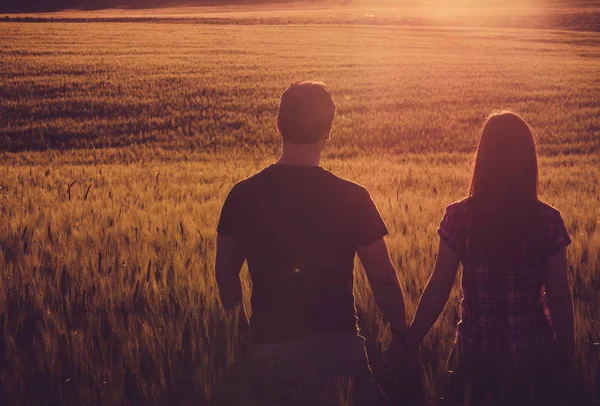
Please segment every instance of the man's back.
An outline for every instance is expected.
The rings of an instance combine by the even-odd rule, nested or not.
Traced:
[[[283,342],[316,332],[356,333],[356,322],[353,292],[353,274],[354,256],[358,247],[378,240],[387,234],[387,230],[368,192],[361,186],[337,177],[320,167],[272,165],[234,186],[224,205],[218,229],[219,234],[236,239],[248,263],[253,285],[252,300],[252,332],[255,342]]]
[[[251,334],[254,345],[251,352],[256,372],[268,370],[265,379],[259,379],[258,394],[275,394],[281,404],[320,404],[326,392],[328,404],[335,404],[339,399],[339,378],[352,378],[351,403],[358,405],[387,405],[388,401],[372,377],[365,348],[365,338],[357,334],[353,292],[353,275],[354,255],[358,253],[377,303],[390,324],[396,344],[407,329],[404,297],[384,239],[387,230],[369,194],[363,187],[336,177],[320,167],[321,154],[331,135],[336,106],[327,87],[321,82],[299,81],[291,84],[282,94],[277,115],[277,128],[282,138],[282,151],[277,163],[234,186],[224,204],[218,228],[215,275],[223,308],[230,320],[237,320],[241,329],[245,330],[248,322],[244,306],[240,272],[244,262],[248,262],[253,285]],[[281,383],[273,392],[273,378]],[[270,370],[269,365],[276,365],[276,371]]]

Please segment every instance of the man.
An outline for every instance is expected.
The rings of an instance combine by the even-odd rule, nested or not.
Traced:
[[[337,177],[320,166],[320,155],[330,137],[336,106],[326,86],[319,82],[302,81],[291,84],[281,97],[277,119],[277,128],[283,139],[282,154],[276,163],[234,186],[225,201],[218,227],[216,274],[222,303],[228,314],[239,314],[243,323],[248,323],[242,303],[242,290],[239,275],[243,263],[247,260],[252,283],[250,335],[255,359],[279,364],[278,378],[299,384],[306,383],[309,375],[317,378],[320,384],[326,381],[324,377],[349,377],[353,385],[349,392],[356,405],[387,404],[387,400],[373,379],[365,351],[364,338],[358,335],[353,292],[353,275],[354,259],[356,252],[364,267],[378,305],[391,324],[392,331],[400,336],[407,328],[404,297],[384,239],[389,232],[367,190],[359,185]],[[299,404],[317,404],[317,399],[296,399]],[[304,386],[304,393],[292,396],[317,396]],[[294,404],[289,398],[283,403]]]

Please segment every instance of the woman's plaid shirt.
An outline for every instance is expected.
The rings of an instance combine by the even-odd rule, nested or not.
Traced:
[[[480,260],[475,262],[469,259],[479,254],[472,251],[479,245],[473,243],[471,235],[472,220],[469,215],[468,204],[469,198],[449,205],[437,232],[459,256],[463,266],[462,286],[461,317],[457,330],[455,348],[461,356],[479,360],[490,358],[516,362],[520,364],[530,362],[538,359],[556,346],[556,339],[549,309],[547,304],[543,279],[546,261],[548,257],[570,244],[570,239],[559,211],[540,202],[535,210],[540,220],[536,229],[536,246],[543,249],[536,251],[540,266],[514,265],[498,267]],[[516,264],[528,262],[511,261]]]

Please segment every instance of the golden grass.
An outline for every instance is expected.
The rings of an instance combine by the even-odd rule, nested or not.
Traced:
[[[232,162],[222,157],[215,162],[88,165],[4,166],[0,169],[2,184],[1,217],[10,220],[0,223],[1,290],[8,293],[0,299],[4,364],[0,376],[7,401],[15,405],[25,396],[40,404],[51,395],[68,403],[100,401],[104,404],[182,402],[195,399],[232,404],[245,398],[243,392],[230,392],[248,379],[237,373],[234,384],[227,380],[228,366],[236,363],[234,334],[219,307],[213,273],[215,228],[220,207],[231,185],[257,170],[269,160]],[[463,155],[446,156],[368,157],[349,160],[327,159],[325,167],[365,185],[371,191],[391,231],[387,243],[405,291],[411,315],[432,267],[437,241],[435,230],[446,205],[464,195],[470,171],[470,157]],[[561,209],[573,239],[569,259],[577,316],[576,329],[579,366],[585,378],[588,394],[596,393],[600,361],[592,343],[598,342],[600,242],[600,174],[597,157],[545,158],[541,165],[541,186],[543,199]],[[460,292],[455,288],[450,304],[421,349],[428,400],[433,401],[444,361],[451,347]],[[369,339],[370,354],[378,373],[381,348],[390,337],[361,271],[357,275],[356,291],[361,327]],[[244,283],[248,302],[249,282],[246,275]],[[24,392],[32,384],[37,390]]]
[[[334,151],[347,154],[376,149],[399,153],[471,152],[476,144],[476,128],[493,108],[516,108],[538,131],[542,154],[597,153],[600,134],[597,73],[600,68],[600,34],[529,30],[435,29],[348,25],[250,26],[122,23],[70,24],[39,24],[1,23],[3,74],[0,80],[0,147],[15,151],[37,149],[119,147],[146,144],[172,151],[241,150],[271,152],[279,145],[273,119],[281,91],[292,81],[299,78],[322,79],[332,88],[339,109],[334,131]]]

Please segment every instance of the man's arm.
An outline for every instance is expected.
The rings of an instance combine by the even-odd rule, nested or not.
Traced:
[[[424,291],[421,296],[414,320],[413,321],[406,337],[406,341],[409,345],[418,346],[431,328],[443,310],[449,298],[458,269],[459,261],[457,253],[449,247],[445,240],[441,238],[436,262],[433,273],[429,279]]]
[[[567,271],[568,267],[567,260],[566,248],[563,248],[548,259],[548,268],[545,282],[548,304],[557,339],[564,356],[568,362],[573,362],[575,358],[574,341],[574,316],[571,291],[569,287]]]
[[[374,294],[376,302],[383,313],[390,323],[391,327],[393,333],[401,333],[407,330],[406,313],[404,297],[394,266],[391,261],[385,240],[381,237],[380,239],[368,245],[360,246],[357,251],[366,273],[370,285]]]
[[[220,296],[221,302],[226,312],[231,316],[235,316],[235,311],[239,310],[240,323],[244,324],[248,323],[244,307],[242,301],[242,288],[240,278],[240,272],[245,259],[240,247],[234,238],[224,236],[219,234],[217,237],[217,248],[215,268],[215,274]]]

